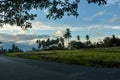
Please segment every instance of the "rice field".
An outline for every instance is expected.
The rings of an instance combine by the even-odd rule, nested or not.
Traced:
[[[58,63],[72,64],[83,65],[87,66],[102,67],[113,67],[120,68],[120,49],[119,47],[117,48],[100,48],[88,49],[72,50],[59,50],[43,51],[36,51],[26,52],[10,53],[5,54],[5,55],[14,57],[18,57],[30,59],[45,61],[60,62]]]

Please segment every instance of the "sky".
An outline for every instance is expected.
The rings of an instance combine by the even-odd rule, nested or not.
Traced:
[[[85,39],[85,36],[88,34],[90,37],[90,39],[92,42],[97,41],[106,37],[106,36],[110,36],[114,34],[115,35],[118,37],[120,37],[120,0],[108,0],[108,1],[107,5],[102,5],[100,6],[96,4],[88,4],[86,0],[81,0],[79,4],[79,8],[78,11],[79,15],[77,18],[74,16],[65,16],[61,19],[57,20],[48,19],[47,20],[46,15],[48,12],[47,10],[31,10],[32,13],[36,13],[37,15],[37,16],[34,21],[30,21],[32,22],[32,28],[24,31],[18,26],[14,26],[6,25],[5,24],[3,28],[0,28],[0,37],[1,41],[6,42],[12,41],[13,42],[20,43],[24,43],[29,42],[29,44],[33,43],[34,42],[38,39],[44,39],[58,37],[64,36],[63,35],[65,31],[67,27],[68,28],[71,30],[72,37],[71,40],[76,40],[77,35],[79,35],[82,42],[83,41],[84,43]]]

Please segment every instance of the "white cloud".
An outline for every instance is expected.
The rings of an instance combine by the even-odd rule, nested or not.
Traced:
[[[107,12],[103,11],[99,11],[101,12],[97,12],[94,16],[101,16],[105,14]]]
[[[21,34],[12,34],[0,33],[0,37],[1,41],[8,42],[10,42],[15,41],[13,42],[26,41],[24,42],[28,41],[29,43],[29,40],[33,40],[37,39],[48,38],[51,36],[47,35],[49,36],[45,35],[40,35],[32,34],[34,35]]]
[[[116,26],[112,27],[112,29],[116,30],[120,30],[120,26]]]
[[[118,17],[118,15],[117,14],[113,14],[113,17]]]
[[[118,30],[116,31],[120,31],[120,24],[119,26],[109,25],[96,25],[92,24],[94,25],[85,26],[83,29],[83,30],[88,32],[91,34],[89,34],[91,38],[89,39],[93,42],[95,42],[99,40],[97,39],[101,39],[101,40],[107,36],[111,36],[109,35],[114,34],[114,30],[115,31]],[[104,32],[107,31],[111,33],[112,34],[108,34],[107,32]],[[116,35],[119,36],[119,34]],[[106,30],[104,31],[102,30]],[[112,30],[113,32],[111,32]]]
[[[114,17],[110,19],[109,22],[111,23],[120,22],[120,18],[118,17]]]
[[[118,3],[119,8],[120,7],[120,3]]]
[[[86,17],[84,18],[83,19],[83,20],[90,21],[94,20],[93,19],[93,17]]]
[[[32,30],[42,30],[40,31],[44,30],[42,31],[47,30],[54,30],[51,26],[47,25],[46,25],[42,22],[40,21],[36,21],[38,22],[32,22]]]
[[[95,31],[95,35],[98,36],[103,36],[104,34],[103,33],[99,31]]]
[[[36,21],[38,22],[32,22],[33,28],[29,29],[26,31],[22,30],[20,27],[7,25],[0,29],[0,33],[4,33],[11,34],[13,36],[19,36],[20,39],[27,38],[29,37],[25,35],[27,34],[26,33],[30,35],[36,36],[35,35],[37,30],[38,31],[52,31],[53,33],[54,34],[60,36],[64,35],[63,34],[63,30],[64,31],[67,29],[65,28],[70,28],[71,31],[80,31],[93,30],[97,30],[112,29],[119,29],[120,26],[116,26],[106,25],[94,25],[96,24],[91,25],[77,26],[63,25],[62,27],[58,25],[59,26],[47,25],[40,21]],[[111,17],[110,22],[115,22],[120,21],[120,18],[112,18]],[[98,12],[97,15],[103,15],[103,12]],[[31,31],[32,33],[32,34],[28,32]],[[51,34],[49,33],[47,34],[52,35],[52,32]],[[24,36],[26,37],[23,37]]]
[[[107,3],[110,4],[114,4],[120,2],[120,0],[108,0]]]
[[[23,34],[25,32],[21,27],[17,26],[16,25],[12,26],[8,24],[4,25],[1,29],[0,27],[0,33],[12,33],[17,32],[15,33]]]
[[[20,44],[24,44],[22,45],[26,44],[31,45],[35,45],[36,43],[37,37],[36,39],[26,40],[22,40],[16,41],[16,43]]]
[[[100,30],[120,30],[120,26],[116,26],[112,25],[114,26],[110,25],[91,25],[88,27],[86,27],[86,30],[91,30],[95,31]]]
[[[120,6],[119,3],[120,5],[120,0],[107,0],[107,5],[105,6],[108,6],[118,4],[116,5]]]
[[[20,38],[20,34],[21,36],[21,39],[25,38],[23,37],[22,36],[25,36],[25,34],[33,35],[34,34],[38,34],[38,32],[44,31],[42,32],[47,31],[48,31],[47,35],[48,34],[50,35],[54,35],[54,34],[55,31],[58,30],[55,34],[60,36],[62,36],[63,33],[61,33],[67,29],[65,28],[69,28],[73,31],[77,31],[82,30],[84,29],[81,27],[75,27],[68,25],[63,25],[62,27],[58,25],[59,26],[47,25],[40,21],[34,22],[36,21],[32,22],[32,26],[33,25],[31,29],[26,30],[22,30],[22,28],[18,26],[13,25],[15,26],[8,25],[8,24],[3,26],[3,28],[0,28],[0,33],[3,34],[1,33],[7,34],[11,34],[12,36],[10,37],[13,37],[14,34],[14,36],[17,35],[18,36],[18,33]],[[48,32],[51,31],[54,33],[50,33]],[[17,38],[13,38],[16,39],[19,37],[15,37]],[[27,35],[26,39],[28,37]]]
[[[70,30],[74,32],[77,31],[89,31],[87,32],[92,31],[93,33],[93,34],[101,36],[102,35],[104,34],[100,31],[103,30],[120,30],[120,26],[104,25],[94,25],[96,24],[91,25],[77,26],[63,25],[62,27],[58,25],[58,26],[47,25],[40,21],[36,21],[38,22],[31,22],[33,23],[33,27],[32,29],[28,29],[28,31],[32,31],[34,32],[31,32],[35,34],[30,34],[29,32],[27,33],[26,31],[22,32],[23,31],[20,27],[7,25],[4,27],[0,29],[0,39],[3,41],[7,41],[5,42],[12,41],[20,43],[23,43],[27,41],[28,42],[32,40],[32,41],[39,38],[40,39],[45,39],[50,37],[61,36],[63,35],[65,30],[67,29],[65,28],[70,28]],[[37,36],[36,31],[48,31],[48,34],[50,35],[38,35]],[[112,19],[114,20],[111,19],[111,22],[115,22],[116,21],[120,19],[114,19],[116,20]],[[104,13],[98,12],[98,15],[102,15]],[[54,33],[49,33],[49,31],[51,31]],[[11,32],[13,33],[10,33]]]
[[[53,31],[59,30],[63,31],[67,28],[69,28],[74,31],[77,30],[81,30],[83,28],[78,27],[74,27],[69,25],[65,25],[59,26],[60,25],[56,26],[52,25],[47,25],[41,22],[42,21],[38,21],[36,22],[32,22],[33,27],[31,27],[33,28],[28,30],[35,30],[33,31],[37,30],[42,31],[48,31],[46,30]]]
[[[92,25],[88,27],[87,26],[87,30],[99,30],[103,29],[103,26],[99,25]]]
[[[55,36],[60,37],[64,36],[63,35],[63,31],[62,30],[58,30],[55,32]]]
[[[107,12],[103,11],[99,11],[101,12],[98,12],[90,17],[84,17],[83,20],[89,21],[93,21],[95,17],[96,19],[97,16],[101,16],[105,14]]]
[[[36,40],[41,39],[39,40],[44,40],[49,38],[51,36],[47,35],[38,35],[34,34],[30,35],[24,34],[12,34],[0,33],[0,41],[4,42],[3,43],[2,47],[3,45],[3,47],[8,49],[9,48],[10,48],[12,44],[18,44],[16,45],[22,47],[20,48],[24,50],[28,50],[32,49],[33,45],[34,47],[38,46],[36,44]]]

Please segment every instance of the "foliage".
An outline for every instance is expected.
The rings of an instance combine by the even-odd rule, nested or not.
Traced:
[[[86,39],[88,42],[89,38],[89,35],[86,35]]]
[[[40,40],[42,41],[38,40],[35,42],[38,44],[38,48],[39,50],[42,49],[52,49],[50,50],[57,49],[63,49],[64,47],[64,40],[61,36],[60,38],[50,40],[49,37],[46,41],[44,40]]]
[[[78,34],[77,37],[78,43],[80,40],[80,36]]]
[[[107,37],[102,41],[104,41],[103,45],[106,47],[111,47],[120,46],[120,39],[116,37],[114,36],[116,35],[112,35],[112,37]]]
[[[39,40],[36,41],[36,42],[38,45],[38,49],[40,49],[42,45],[42,42]]]
[[[72,40],[74,41],[70,41],[69,45],[70,49],[78,49],[85,48],[85,45],[81,42],[79,40],[79,42]]]
[[[90,3],[98,3],[98,5],[104,4],[103,5],[107,3],[106,1],[108,0],[87,0],[89,4]]]
[[[33,46],[32,51],[36,51],[36,48],[34,47]]]
[[[81,37],[77,36],[77,40],[73,40],[69,42],[68,41],[70,40],[66,41],[68,42],[68,46],[67,48],[71,49],[75,49],[88,48],[95,48],[110,47],[115,47],[120,46],[120,38],[119,38],[114,35],[111,36],[113,37],[106,37],[102,40],[101,40],[98,42],[92,43],[89,39],[89,35],[87,35],[85,36],[87,41],[86,42],[82,42],[81,43],[80,38]],[[36,41],[38,45],[38,49],[40,49],[42,46],[43,48],[47,47],[52,50],[61,49],[65,49],[64,44],[65,46],[64,41],[64,40],[61,36],[60,38],[57,38],[52,40],[48,39],[45,41],[44,40],[42,41],[38,40]],[[69,29],[68,31],[70,38],[71,36],[70,30]],[[65,39],[67,38],[68,39],[69,39],[68,35],[67,35]]]
[[[0,41],[0,44],[4,43]]]
[[[59,40],[59,47],[64,48],[64,38],[60,37]]]
[[[45,16],[50,19],[52,18],[53,19],[60,19],[65,15],[67,14],[68,16],[72,15],[77,17],[79,15],[77,11],[78,7],[78,2],[79,4],[80,0],[71,0],[73,1],[69,0],[0,0],[0,26],[4,26],[2,25],[7,24],[13,25],[15,24],[22,27],[23,29],[30,28],[32,27],[30,22],[28,21],[33,20],[34,20],[37,15],[35,14],[30,13],[30,10],[33,9],[47,9],[49,13]],[[106,0],[87,0],[89,4],[90,3],[98,3],[100,5],[106,4]]]
[[[22,50],[18,48],[14,43],[11,48],[11,49],[8,50],[8,52],[22,52]]]
[[[65,32],[64,37],[65,38],[69,40],[69,38],[71,38],[72,37],[71,32],[69,28],[67,28]]]
[[[85,37],[87,41],[86,42],[85,44],[88,49],[91,45],[91,41],[88,39],[90,39],[89,35],[86,35]]]
[[[67,28],[63,36],[64,36],[65,39],[67,39],[66,43],[69,44],[69,41],[71,37],[72,37],[71,32],[69,28]]]
[[[7,49],[5,49],[2,47],[0,47],[0,54],[7,52]]]

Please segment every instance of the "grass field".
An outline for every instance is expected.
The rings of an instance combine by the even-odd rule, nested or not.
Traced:
[[[18,57],[30,59],[40,60],[51,61],[63,63],[70,64],[77,64],[89,66],[102,67],[115,67],[120,68],[120,48],[97,48],[99,49],[95,48],[97,49],[89,49],[73,50],[57,50],[47,51],[43,51],[27,52],[11,53],[4,54],[8,56]]]

